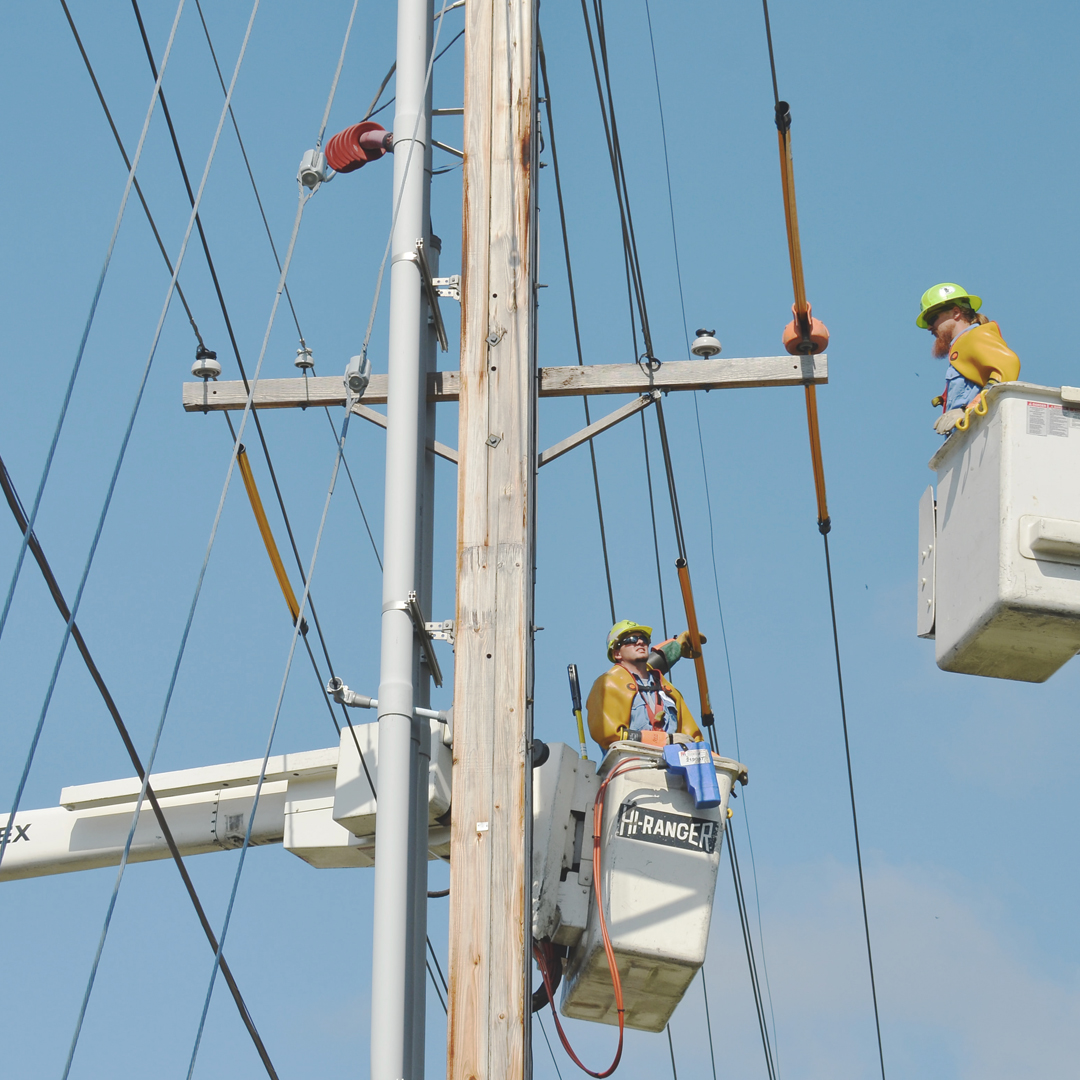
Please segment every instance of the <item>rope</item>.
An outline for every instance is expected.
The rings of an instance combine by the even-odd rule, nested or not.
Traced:
[[[584,366],[576,297],[570,255],[568,234],[551,107],[551,94],[548,80],[542,35],[538,31],[538,54],[544,89],[544,97],[561,228],[571,307],[571,311],[578,365]],[[595,448],[593,440],[588,440],[597,510],[612,625],[616,620],[616,616],[610,563],[607,546]],[[582,395],[586,425],[591,424],[588,396]]]
[[[156,103],[156,93],[161,81],[159,77],[146,114],[134,157],[131,164],[117,215],[81,337],[32,507],[28,519],[28,527],[21,540],[15,566],[0,617],[0,637],[4,630],[25,556],[29,536],[35,524],[45,486],[49,476],[59,438],[64,424],[77,376],[81,366],[87,342],[111,260],[129,196],[144,146],[150,122]],[[185,0],[179,0],[161,66],[162,77],[168,62]],[[25,784],[25,775],[20,782],[15,801],[16,810]],[[0,861],[2,861],[7,836],[0,846]],[[30,753],[31,758],[37,741],[35,736]]]
[[[138,777],[142,780],[146,773],[123,719],[77,624],[73,623],[72,636],[120,736]],[[216,950],[217,942],[152,785],[147,784],[147,796],[161,831],[211,948]],[[231,971],[223,958],[223,972],[237,1008],[269,1075],[276,1080],[277,1075]],[[39,567],[58,610],[65,620],[69,618],[70,612],[51,567],[35,534],[31,533],[29,547]],[[25,511],[4,462],[0,458],[0,484],[19,529],[25,531],[27,522]]]
[[[311,580],[317,559],[347,435],[353,400],[350,395],[347,401],[339,444],[307,574],[307,580],[299,603],[300,615],[294,626],[288,654],[256,787],[252,806],[220,934],[187,1075],[187,1080],[191,1080],[202,1038],[222,952],[230,924],[240,880],[243,870],[265,778],[266,772],[299,634],[303,612],[307,603]],[[236,453],[235,448],[230,465],[230,476]],[[250,409],[251,398],[249,394],[248,405]]]
[[[39,719],[31,753],[28,757],[19,793],[21,795],[53,691],[103,527],[163,327],[177,277],[186,252],[198,206],[201,200],[220,137],[225,115],[223,108],[206,162],[199,188],[155,332],[151,347],[112,476],[88,557],[86,561]],[[171,680],[167,699],[157,728],[112,892],[76,1024],[63,1074],[63,1080],[68,1077],[125,870],[160,740],[178,670],[212,545],[213,537],[207,551],[184,637]],[[230,100],[245,55],[260,0],[255,0],[229,88]],[[215,531],[224,501],[224,490],[215,523]],[[159,75],[156,88],[161,87]]]

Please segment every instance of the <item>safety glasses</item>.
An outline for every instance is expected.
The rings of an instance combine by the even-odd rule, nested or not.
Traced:
[[[619,641],[619,646],[638,644],[646,645],[650,644],[650,638],[640,633],[625,635]]]

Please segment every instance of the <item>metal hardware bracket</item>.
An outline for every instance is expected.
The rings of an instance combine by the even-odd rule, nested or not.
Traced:
[[[432,645],[433,635],[428,628],[428,624],[420,608],[416,592],[410,591],[406,601],[392,601],[384,604],[382,610],[403,610],[409,614],[413,622],[415,631],[420,637],[425,660],[436,686],[440,688],[443,684],[442,672]],[[443,628],[439,634],[445,633],[445,623],[437,625]]]
[[[453,647],[455,641],[454,632],[455,621],[451,619],[438,622],[428,622],[424,625],[430,637],[434,640],[440,640],[447,641]]]
[[[448,340],[438,301],[439,294],[432,277],[422,237],[416,240],[416,260],[421,273],[421,277],[428,302],[434,320],[436,331],[440,345],[443,351],[448,351]]]
[[[453,275],[446,277],[437,277],[432,279],[432,283],[437,287],[438,296],[450,298],[460,303],[461,298],[460,291],[460,285],[461,279],[460,275]]]

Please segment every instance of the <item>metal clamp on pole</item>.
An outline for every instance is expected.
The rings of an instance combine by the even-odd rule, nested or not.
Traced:
[[[326,688],[326,692],[331,695],[334,701],[347,707],[370,709],[378,709],[378,699],[352,691],[340,678],[335,676],[328,681]],[[451,727],[452,723],[452,708],[447,710],[434,710],[415,706],[413,711],[415,716],[428,719],[433,719],[444,725]]]
[[[444,352],[448,350],[448,341],[439,304],[439,297],[440,293],[437,289],[431,273],[422,237],[416,240],[416,260],[421,273],[421,278],[426,296],[434,321],[437,334],[441,348]]]
[[[385,603],[382,608],[383,612],[390,610],[400,610],[408,613],[413,622],[415,631],[420,637],[425,660],[436,686],[440,688],[443,684],[442,673],[432,645],[433,639],[448,640],[453,645],[453,621],[429,624],[425,619],[419,605],[417,593],[411,590],[405,601],[393,601]]]

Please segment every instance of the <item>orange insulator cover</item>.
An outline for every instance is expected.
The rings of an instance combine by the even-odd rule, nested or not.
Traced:
[[[808,303],[807,310],[807,319],[809,323],[809,344],[804,339],[803,332],[798,323],[797,317],[785,327],[782,339],[785,350],[792,355],[816,354],[825,350],[829,342],[829,332],[825,325],[819,320],[813,317],[811,307]],[[791,312],[796,315],[794,305]]]
[[[327,162],[336,172],[343,173],[354,171],[368,163],[382,157],[387,151],[386,139],[387,131],[379,124],[372,121],[365,121],[354,125],[335,135],[328,141],[325,152]]]

